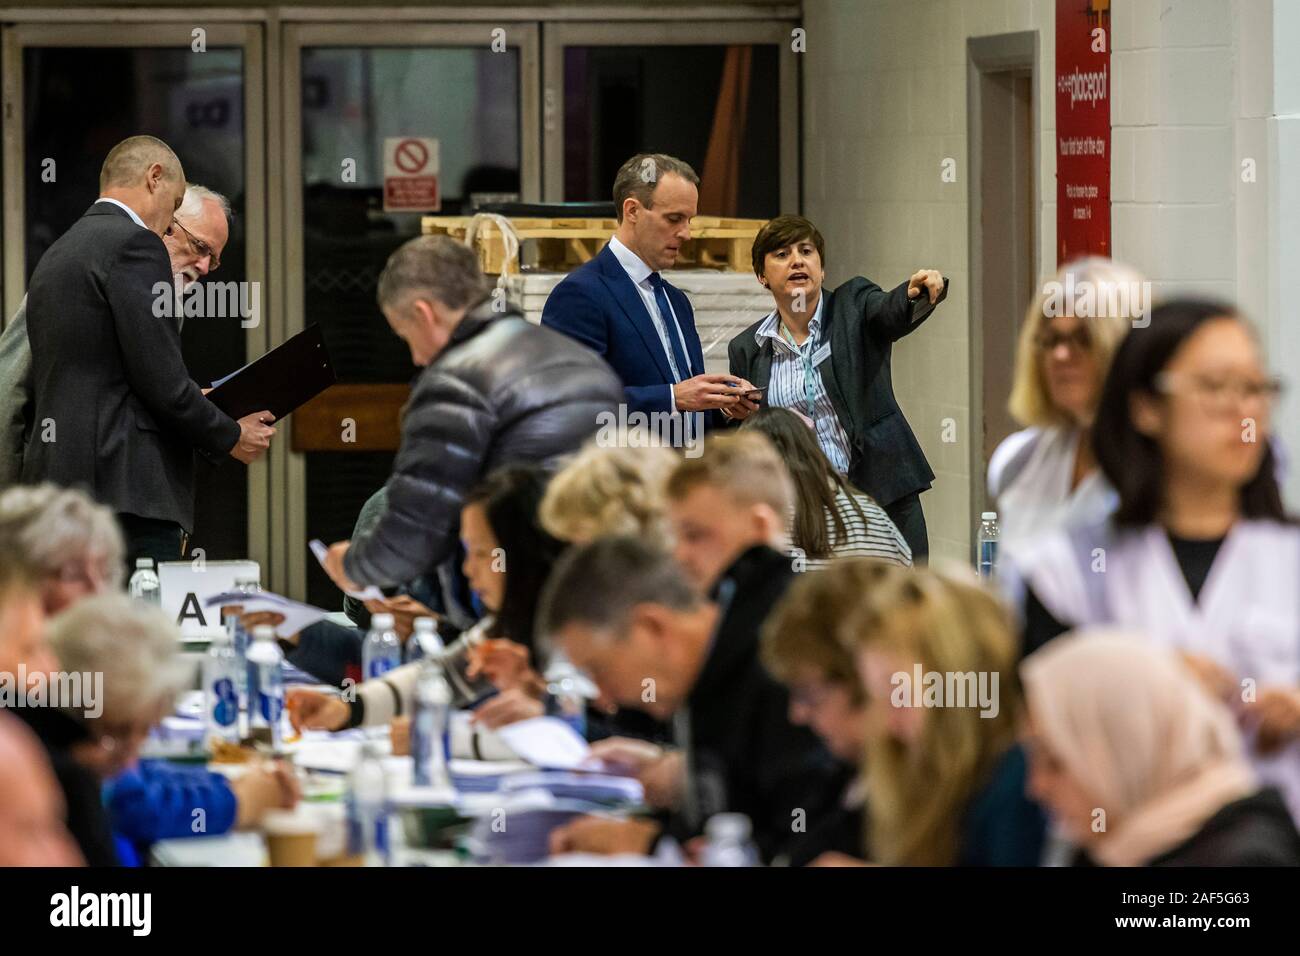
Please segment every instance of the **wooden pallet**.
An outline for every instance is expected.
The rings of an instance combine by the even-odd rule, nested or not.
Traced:
[[[521,242],[521,257],[537,270],[567,272],[591,260],[609,240],[618,225],[614,219],[566,219],[518,218],[510,222]],[[692,222],[692,237],[680,250],[676,268],[707,268],[749,272],[751,248],[754,238],[765,221],[698,216]],[[512,275],[519,271],[518,262],[506,262],[502,239],[494,224],[486,223],[479,230],[475,244],[485,273],[499,275],[503,270]],[[465,238],[469,217],[428,216],[422,219],[422,232],[429,235],[445,234],[461,240]]]

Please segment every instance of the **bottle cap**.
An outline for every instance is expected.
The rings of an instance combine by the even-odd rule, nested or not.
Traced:
[[[152,570],[154,566],[154,559],[147,557],[140,557],[136,559],[135,566],[138,569],[148,569]]]
[[[740,813],[719,813],[709,818],[705,828],[707,837],[714,840],[729,838],[737,841],[750,839],[752,831],[752,826],[748,817]]]
[[[255,640],[274,640],[275,636],[274,628],[270,625],[259,625],[254,628],[253,636]]]
[[[235,586],[237,589],[245,587],[249,587],[260,588],[260,583],[259,578],[255,577],[241,577],[235,579]]]
[[[413,630],[418,632],[427,631],[432,631],[436,630],[436,619],[432,617],[422,616],[414,619],[413,626]]]
[[[389,613],[379,613],[372,616],[372,628],[380,630],[391,630],[394,626],[394,616]]]
[[[981,512],[981,519],[986,521],[991,520],[996,520],[997,516],[997,513],[992,511]]]
[[[231,636],[226,630],[214,631],[210,639],[210,645],[215,646],[228,646],[232,644]]]

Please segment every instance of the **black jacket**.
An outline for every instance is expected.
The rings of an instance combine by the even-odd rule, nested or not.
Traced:
[[[185,368],[174,299],[173,282],[168,254],[159,236],[133,222],[124,210],[110,203],[96,203],[43,254],[32,276],[27,295],[27,331],[30,344],[34,401],[33,425],[23,465],[23,482],[51,481],[64,486],[80,486],[116,511],[175,522],[187,529],[193,529],[195,449],[219,464],[239,440],[239,425],[206,399]]]
[[[1148,862],[1152,867],[1177,867],[1300,866],[1300,835],[1279,792],[1273,788],[1264,788],[1249,796],[1229,803],[1216,812],[1190,839]],[[1084,850],[1077,850],[1072,861],[1073,866],[1091,867],[1096,865]]]
[[[710,815],[726,811],[743,813],[750,818],[756,843],[764,860],[770,860],[801,834],[799,812],[821,804],[835,786],[833,761],[813,732],[789,723],[788,691],[763,668],[759,656],[759,638],[763,622],[794,579],[790,558],[764,546],[748,550],[726,571],[714,593],[723,610],[706,662],[683,707],[674,717],[675,739],[688,750],[688,802],[670,823],[670,831],[679,838],[697,834]]]
[[[54,708],[32,707],[7,708],[9,713],[24,720],[40,740],[45,749],[64,797],[68,831],[77,843],[89,866],[96,867],[120,865],[102,795],[102,783],[98,776],[78,763],[72,756],[72,747],[90,740],[90,735],[80,721]]]
[[[831,344],[831,356],[818,367],[835,412],[850,442],[849,481],[885,506],[930,487],[935,476],[893,393],[891,373],[892,344],[918,327],[929,315],[928,300],[918,305],[908,299],[906,282],[887,293],[866,278],[856,277],[833,290],[823,290],[822,341]],[[730,371],[766,391],[770,380],[773,346],[769,339],[760,346],[755,337],[762,319],[732,339],[728,348]]]
[[[1152,861],[1151,866],[1300,866],[1300,837],[1285,803],[1276,789],[1265,788],[1252,795],[1224,806],[1189,840]]]
[[[510,463],[553,463],[558,457],[575,451],[602,426],[601,413],[615,414],[624,390],[608,365],[591,350],[557,331],[532,325],[516,313],[497,314],[486,301],[464,317],[447,346],[417,377],[403,419],[401,444],[386,489],[386,508],[371,533],[353,540],[344,562],[347,575],[360,584],[386,586],[405,583],[433,568],[450,554],[458,532],[460,507],[469,488],[492,469]]]

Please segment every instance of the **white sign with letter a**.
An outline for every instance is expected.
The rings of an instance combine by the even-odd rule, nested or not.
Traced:
[[[192,638],[211,635],[212,630],[223,627],[219,618],[220,608],[207,608],[204,603],[208,597],[233,590],[237,580],[249,578],[260,580],[260,567],[255,560],[240,560],[192,562],[188,561],[162,562],[158,564],[162,609],[180,627],[183,637]]]

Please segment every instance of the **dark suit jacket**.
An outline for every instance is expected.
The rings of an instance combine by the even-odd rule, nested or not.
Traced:
[[[913,322],[913,302],[907,298],[906,282],[887,293],[864,277],[857,277],[832,290],[823,290],[822,337],[831,344],[831,356],[817,366],[838,418],[849,439],[851,453],[848,478],[855,486],[886,506],[912,493],[928,489],[935,476],[895,397],[892,386],[891,367],[892,343],[915,329],[929,314]],[[761,347],[754,337],[762,319],[732,339],[728,348],[731,373],[744,378],[765,391],[770,381],[773,345],[769,339]]]
[[[608,245],[593,259],[567,275],[550,294],[543,310],[541,324],[551,327],[587,345],[605,359],[622,381],[629,413],[638,411],[646,413],[673,411],[670,388],[674,383],[671,367],[658,332],[637,289]],[[693,374],[702,374],[706,366],[690,303],[685,293],[665,282],[665,290],[682,331]],[[708,415],[706,425],[722,420]]]
[[[713,594],[723,612],[700,675],[690,691],[684,708],[674,715],[674,735],[678,744],[686,748],[691,791],[687,804],[669,820],[669,831],[679,838],[690,837],[713,814],[726,811],[743,813],[751,819],[754,839],[765,861],[788,848],[795,836],[796,811],[807,811],[835,786],[836,765],[817,737],[807,728],[790,723],[788,690],[767,672],[760,660],[760,636],[762,625],[795,577],[790,558],[767,547],[750,548],[725,572]]]
[[[32,387],[35,399],[33,427],[22,469],[24,482],[50,481],[63,486],[80,486],[116,511],[175,522],[192,530],[194,450],[220,463],[239,440],[239,424],[206,400],[184,366],[175,309],[155,308],[159,295],[174,295],[170,261],[160,237],[134,223],[124,210],[110,203],[96,203],[44,253],[33,274],[27,295],[27,324],[32,356]],[[46,438],[46,420],[53,421],[53,442]]]

